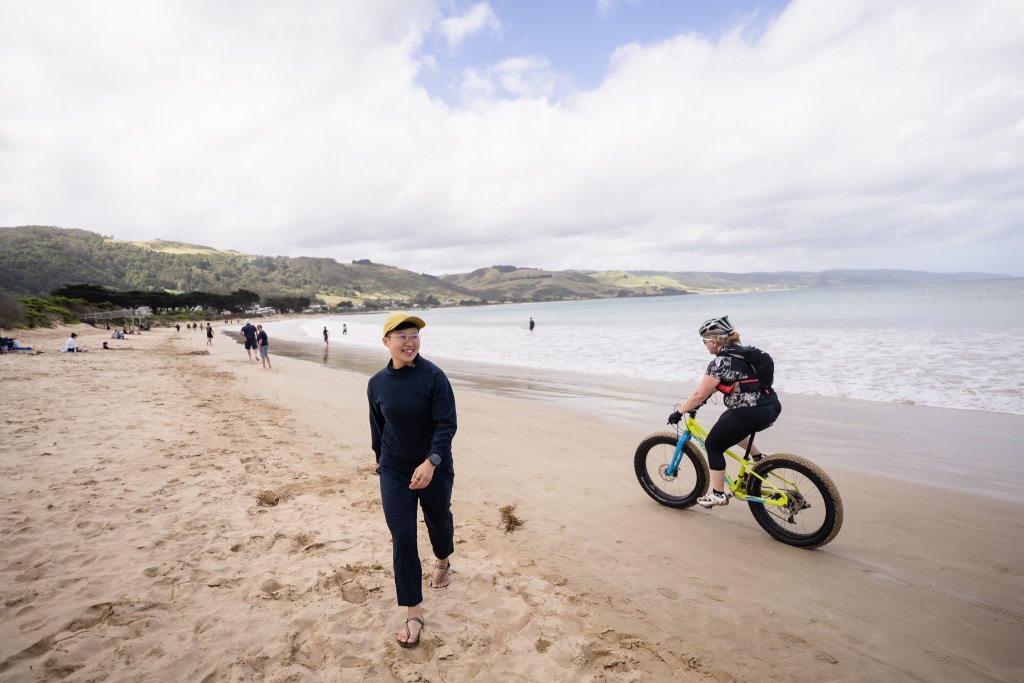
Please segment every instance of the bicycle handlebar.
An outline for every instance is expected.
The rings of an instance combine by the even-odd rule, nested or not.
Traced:
[[[695,418],[698,410],[702,407],[709,401],[711,397],[709,396],[700,404],[689,411],[688,412],[691,418]]]

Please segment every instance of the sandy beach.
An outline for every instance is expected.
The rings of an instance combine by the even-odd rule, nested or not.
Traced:
[[[0,425],[0,503],[3,537],[0,679],[14,681],[341,681],[491,681],[1021,681],[1024,670],[1024,504],[967,490],[955,491],[839,467],[858,425],[871,423],[879,432],[866,447],[912,451],[961,448],[964,459],[976,457],[964,436],[947,441],[951,414],[985,428],[984,446],[1020,450],[1024,417],[847,401],[794,401],[785,408],[802,417],[772,437],[786,448],[815,448],[842,493],[846,518],[840,537],[820,551],[795,550],[772,540],[757,526],[745,505],[678,511],[659,506],[640,491],[631,462],[637,443],[658,425],[622,426],[546,403],[458,390],[459,428],[454,447],[456,546],[451,587],[425,591],[423,646],[403,651],[393,640],[405,613],[395,605],[390,546],[369,445],[364,375],[278,356],[265,371],[230,339],[164,329],[114,342],[107,332],[82,325],[14,335],[44,353],[0,354],[0,385],[6,409]],[[72,330],[89,353],[57,353]],[[509,533],[501,524],[503,507],[512,506],[522,525]]]

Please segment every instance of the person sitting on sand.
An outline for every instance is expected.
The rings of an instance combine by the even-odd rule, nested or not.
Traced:
[[[79,344],[77,340],[77,333],[72,332],[65,345],[64,352],[76,352],[81,351]]]
[[[369,380],[367,389],[370,411],[371,446],[376,458],[384,515],[392,536],[393,566],[398,604],[407,608],[405,627],[395,636],[399,645],[406,649],[419,645],[424,626],[421,565],[417,544],[417,504],[421,509],[435,559],[431,588],[446,588],[450,580],[450,556],[454,550],[454,524],[451,507],[454,472],[451,446],[457,427],[455,399],[450,383],[442,370],[420,355],[420,331],[425,325],[422,319],[397,312],[388,317],[383,326],[383,344],[390,351],[391,361]]]
[[[740,343],[740,335],[730,323],[727,315],[705,321],[698,330],[707,351],[715,357],[708,366],[705,375],[691,395],[668,419],[669,424],[678,424],[686,413],[701,406],[717,389],[728,388],[724,401],[726,409],[709,432],[705,442],[710,470],[711,491],[696,502],[706,508],[728,504],[730,495],[724,492],[725,463],[724,452],[736,444],[745,444],[748,437],[771,426],[781,412],[781,404],[775,391],[756,382],[751,382],[752,391],[734,390],[731,386],[741,386],[741,381],[758,378],[752,366],[743,359],[730,354]],[[751,456],[756,458],[761,452],[751,445]]]

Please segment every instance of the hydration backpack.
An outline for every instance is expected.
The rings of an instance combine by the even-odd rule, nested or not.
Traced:
[[[754,346],[735,346],[724,349],[724,354],[742,360],[750,366],[756,378],[756,382],[751,380],[741,380],[736,388],[740,391],[760,391],[767,393],[771,392],[774,376],[774,361],[768,353]]]

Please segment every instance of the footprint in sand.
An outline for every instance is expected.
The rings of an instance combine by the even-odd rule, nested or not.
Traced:
[[[349,581],[341,585],[342,596],[345,601],[354,604],[362,604],[366,602],[368,598],[367,592],[363,586],[356,581]]]
[[[782,633],[781,638],[786,645],[795,646],[807,646],[807,642],[801,638],[792,634]]]
[[[275,579],[271,578],[263,582],[260,586],[260,591],[273,598],[278,598],[280,593],[285,589],[285,586],[281,584]]]
[[[281,496],[274,491],[268,491],[261,491],[256,498],[258,506],[269,507],[275,507],[281,502]]]

